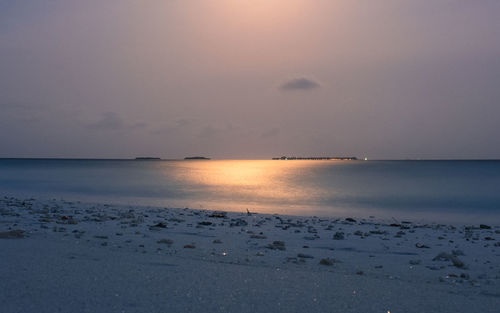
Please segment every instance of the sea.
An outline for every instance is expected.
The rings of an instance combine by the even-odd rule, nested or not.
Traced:
[[[353,161],[327,160],[109,160],[87,159],[0,159],[0,197],[14,197],[104,203],[135,207],[151,207],[184,208],[276,214],[327,217],[377,218],[398,221],[402,220],[443,223],[489,223],[500,224],[500,161],[450,160]]]

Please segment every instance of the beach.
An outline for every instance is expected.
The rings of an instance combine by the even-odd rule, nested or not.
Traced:
[[[0,280],[2,312],[310,312],[497,312],[500,299],[500,225],[492,223],[463,225],[395,220],[380,220],[375,217],[353,218],[346,216],[326,218],[262,214],[249,211],[233,212],[76,202],[61,200],[22,199],[4,196],[0,200]]]

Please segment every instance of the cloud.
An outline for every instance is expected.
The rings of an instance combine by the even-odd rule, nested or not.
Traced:
[[[276,136],[280,133],[280,129],[278,128],[272,128],[262,133],[260,137],[264,139],[270,138]]]
[[[100,119],[93,123],[88,124],[87,127],[88,128],[96,130],[132,130],[146,128],[147,124],[143,122],[139,122],[131,124],[126,123],[116,112],[105,112]]]
[[[123,120],[119,117],[117,113],[113,112],[105,112],[102,117],[97,121],[88,125],[88,128],[96,129],[101,130],[117,130],[123,128],[124,124]]]
[[[286,91],[297,90],[310,90],[315,89],[321,87],[321,85],[316,81],[315,80],[303,77],[298,77],[300,78],[295,78],[287,81],[282,84],[279,88],[282,90]]]
[[[30,104],[19,102],[0,102],[0,108],[3,109],[13,111],[21,111],[25,112],[30,111],[41,111],[46,110],[50,108],[50,105],[46,104],[39,103],[35,104]]]
[[[205,139],[214,137],[218,135],[221,131],[220,129],[211,125],[206,125],[200,129],[199,136],[201,138]]]

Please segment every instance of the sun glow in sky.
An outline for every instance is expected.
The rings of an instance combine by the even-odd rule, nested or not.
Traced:
[[[283,155],[352,155],[371,158],[500,158],[500,139],[495,135],[499,117],[500,51],[500,1],[359,1],[301,0],[99,1],[54,0],[47,3],[32,1],[0,1],[0,145],[0,157],[130,157],[145,155],[175,158],[191,155],[205,155],[217,158],[267,158]]]

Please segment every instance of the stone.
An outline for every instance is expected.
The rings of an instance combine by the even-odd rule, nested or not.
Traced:
[[[465,266],[465,264],[456,256],[455,255],[444,252],[442,252],[437,255],[437,256],[433,258],[433,261],[451,261],[454,266],[460,268],[464,268]]]
[[[18,230],[13,230],[6,232],[0,232],[0,239],[17,239],[24,238],[24,230],[16,229]]]
[[[381,235],[385,235],[388,234],[387,231],[375,230],[374,231],[370,231],[371,234]]]
[[[150,230],[153,230],[159,228],[167,228],[167,225],[161,222],[158,223],[154,225],[150,226]]]
[[[298,252],[297,257],[302,258],[306,258],[313,259],[314,257],[314,256],[307,254],[299,253]]]
[[[169,239],[161,239],[156,242],[159,244],[165,244],[169,245],[169,246],[173,244],[173,240]]]
[[[344,233],[342,232],[336,232],[333,237],[334,240],[344,240],[345,238]]]
[[[254,234],[250,236],[250,238],[255,239],[266,239],[267,237],[263,235],[260,235]]]
[[[223,212],[213,212],[212,214],[208,215],[208,217],[215,218],[225,218],[227,217],[227,213]]]
[[[230,223],[230,227],[237,227],[246,226],[249,224],[246,221],[240,218],[231,220],[232,222]]]
[[[266,248],[274,250],[282,250],[280,251],[286,250],[285,243],[286,242],[280,241],[273,241],[273,243],[266,246]]]

